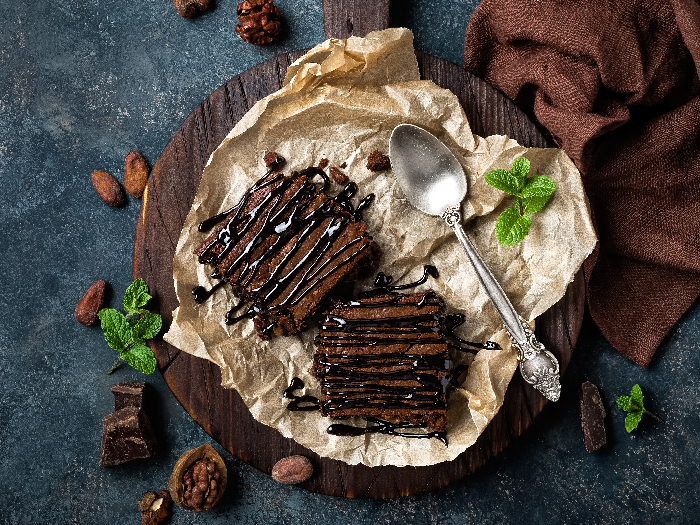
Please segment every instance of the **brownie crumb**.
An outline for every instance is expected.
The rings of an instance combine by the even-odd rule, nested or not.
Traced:
[[[273,151],[269,151],[264,155],[263,159],[267,168],[275,170],[281,167],[285,160],[282,156],[277,153]]]
[[[341,169],[345,169],[347,166],[347,164],[348,163],[344,162],[338,167]]]
[[[346,183],[349,180],[347,175],[345,174],[337,168],[332,165],[329,169],[329,173],[331,177],[337,184],[342,185]]]
[[[318,164],[318,168],[320,169],[324,169],[328,166],[329,162],[330,161],[326,158],[322,158],[319,162]]]
[[[389,157],[383,154],[378,150],[375,150],[369,155],[367,163],[367,169],[374,172],[388,170],[391,166]]]

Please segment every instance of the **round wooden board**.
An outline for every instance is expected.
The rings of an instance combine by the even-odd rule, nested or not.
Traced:
[[[191,356],[157,338],[152,344],[163,377],[178,400],[191,416],[208,434],[236,457],[269,474],[275,462],[288,455],[299,454],[309,457],[314,465],[314,477],[300,486],[313,491],[334,496],[384,498],[420,493],[441,487],[474,471],[496,455],[525,430],[542,410],[547,400],[525,383],[517,372],[507,391],[503,407],[474,445],[453,461],[427,467],[376,467],[354,466],[321,457],[254,419],[236,391],[221,388],[220,369],[211,362]],[[165,332],[172,321],[172,312],[178,305],[173,283],[172,261],[182,226],[192,203],[204,167],[211,154],[242,116],[261,98],[281,88],[287,67],[304,52],[293,52],[264,62],[231,79],[219,88],[190,114],[171,139],[154,166],[144,196],[134,244],[133,275],[145,279],[161,313]],[[416,53],[422,77],[454,92],[459,98],[474,133],[478,135],[504,134],[529,147],[548,147],[544,137],[520,110],[502,94],[456,65],[424,53]],[[580,270],[563,299],[538,319],[536,332],[539,340],[559,358],[562,374],[567,368],[582,323],[584,304],[584,282]]]

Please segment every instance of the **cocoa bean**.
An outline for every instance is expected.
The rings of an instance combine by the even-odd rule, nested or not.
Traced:
[[[138,151],[132,150],[125,156],[124,179],[124,186],[127,192],[134,198],[139,198],[142,196],[147,183],[147,179],[149,174],[149,166],[145,159]]]
[[[81,324],[88,326],[94,323],[97,319],[97,315],[102,306],[105,294],[106,282],[103,280],[99,280],[92,285],[77,303],[74,314],[77,321]]]
[[[313,472],[313,468],[309,459],[303,456],[290,456],[282,459],[275,464],[272,469],[272,478],[280,483],[289,484],[296,484],[301,483],[309,479]]]
[[[104,202],[110,206],[114,207],[118,207],[124,204],[125,198],[122,187],[116,179],[106,172],[97,170],[98,171],[93,171],[91,177],[92,183],[97,193]]]

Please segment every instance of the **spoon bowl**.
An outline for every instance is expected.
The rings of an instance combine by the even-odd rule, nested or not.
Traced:
[[[502,320],[506,331],[518,355],[519,367],[523,379],[552,401],[558,400],[560,396],[559,367],[557,359],[538,341],[527,323],[517,313],[499,284],[463,230],[460,207],[467,191],[467,182],[462,166],[449,149],[436,137],[420,127],[408,124],[401,124],[394,129],[390,138],[389,153],[392,168],[397,181],[408,201],[425,214],[442,217],[458,238],[474,268],[481,283]]]
[[[436,137],[419,127],[409,124],[401,124],[394,129],[391,135],[389,146],[389,153],[393,171],[404,194],[414,207],[429,215],[441,216],[447,208],[458,207],[466,195],[467,189],[467,182],[462,166],[449,149]]]

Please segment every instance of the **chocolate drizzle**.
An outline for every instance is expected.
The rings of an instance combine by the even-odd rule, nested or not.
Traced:
[[[379,433],[387,435],[392,435],[410,438],[437,438],[447,446],[446,432],[427,432],[423,433],[407,432],[403,432],[396,429],[409,429],[424,428],[424,425],[414,425],[406,422],[398,423],[393,423],[377,418],[364,418],[370,422],[378,424],[366,427],[360,427],[339,423],[334,423],[329,426],[327,430],[328,434],[339,436],[357,436],[372,433]]]
[[[445,330],[448,335],[464,345],[472,348],[466,348],[463,346],[448,342],[448,347],[461,351],[475,353],[480,349],[495,350],[500,350],[502,349],[498,343],[491,341],[487,341],[484,343],[474,343],[461,338],[454,333],[454,330],[459,326],[465,322],[465,318],[463,314],[447,314],[445,317]]]
[[[202,286],[198,286],[192,289],[192,294],[195,302],[200,304],[207,300],[213,293],[225,283],[225,281],[220,281],[219,283],[215,284],[212,288],[208,290]]]
[[[235,207],[199,223],[199,231],[206,231],[223,222],[196,252],[200,263],[213,265],[215,269],[213,276],[231,284],[242,303],[250,303],[250,307],[243,315],[233,316],[234,309],[227,314],[225,321],[229,324],[248,317],[259,317],[256,327],[261,335],[270,336],[280,317],[293,318],[285,323],[285,329],[290,334],[304,327],[303,319],[298,319],[290,312],[315,290],[312,303],[318,294],[318,286],[341,269],[345,275],[369,249],[376,246],[365,233],[363,226],[355,225],[356,217],[372,201],[365,198],[355,211],[349,199],[357,192],[357,186],[351,182],[333,199],[321,193],[329,188],[330,180],[322,169],[310,167],[287,177],[271,170],[247,192]],[[195,287],[193,294],[198,302],[206,300],[219,285],[208,291],[202,287]],[[320,175],[324,181],[320,190],[311,180]]]
[[[304,388],[304,383],[299,377],[294,377],[291,381],[289,387],[284,390],[283,397],[292,400],[287,406],[287,409],[291,411],[308,411],[317,410],[319,405],[319,400],[315,397],[310,395],[298,396],[293,392]],[[304,406],[300,406],[303,402]]]

